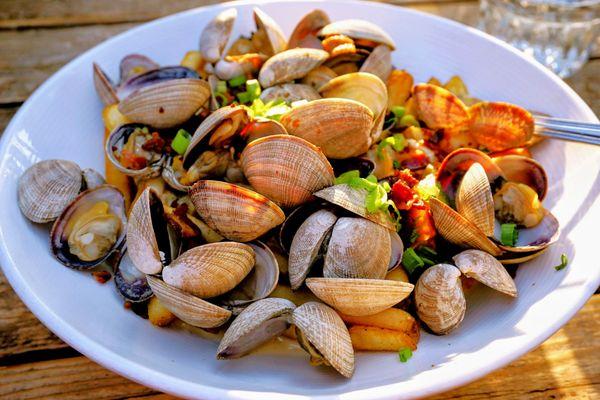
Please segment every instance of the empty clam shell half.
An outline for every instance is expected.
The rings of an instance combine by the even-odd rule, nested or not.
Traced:
[[[268,43],[268,49],[262,48],[260,50],[269,56],[282,52],[287,48],[287,41],[281,29],[274,19],[257,7],[253,8],[254,19],[258,30],[264,32]]]
[[[93,63],[93,77],[95,89],[98,95],[104,106],[108,106],[119,102],[115,88],[113,84],[108,76],[101,68],[97,63]]]
[[[300,138],[288,135],[272,135],[252,141],[243,151],[241,157],[241,163],[244,174],[254,189],[268,197],[281,206],[288,207],[299,205],[311,199],[314,192],[332,184],[334,179],[333,170],[327,159],[317,147]]]
[[[357,156],[366,152],[372,143],[371,130],[374,118],[370,109],[361,103],[349,99],[331,98],[312,101],[295,107],[281,117],[281,122],[289,134],[300,137],[319,147],[328,158],[341,159]]]
[[[518,237],[514,246],[510,246],[499,244],[500,248],[507,251],[517,253],[522,253],[535,252],[543,249],[547,247],[558,239],[560,235],[560,226],[559,222],[553,214],[546,210],[546,213],[540,222],[536,226],[529,228],[524,228],[518,229]],[[501,224],[497,219],[495,222],[494,237],[500,244],[501,241]]]
[[[30,220],[37,223],[45,223],[54,221],[72,201],[76,198],[82,187],[82,171],[76,163],[64,160],[45,160],[37,163],[28,168],[18,180],[18,205],[24,215]]]
[[[414,298],[418,316],[435,334],[446,334],[457,327],[462,321],[464,317],[466,309],[466,303],[460,279],[461,272],[455,266],[448,264],[438,264],[426,269],[417,282],[414,292]]]
[[[309,47],[320,46],[320,42],[316,37],[317,32],[325,26],[329,24],[330,20],[328,16],[323,10],[315,9],[304,16],[298,23],[294,29],[288,41],[288,48],[303,47]]]
[[[362,65],[359,71],[360,72],[370,73],[377,76],[384,82],[386,82],[392,71],[391,51],[387,45],[381,44],[373,49]]]
[[[320,299],[338,311],[351,316],[362,316],[375,314],[393,306],[408,297],[413,290],[413,284],[398,281],[375,279],[309,278],[305,280],[307,287]]]
[[[494,208],[494,202],[490,185],[484,169],[480,164],[474,163],[467,171],[462,180],[458,189],[456,200],[456,206],[458,213],[462,215],[476,226],[488,237],[493,236],[495,215]]]
[[[366,201],[367,191],[363,189],[356,189],[346,184],[339,184],[321,190],[313,194],[317,197],[339,206],[353,213],[378,224],[390,230],[395,231],[395,225],[389,214],[383,211],[379,211],[372,213],[368,212],[365,205]]]
[[[207,24],[201,34],[199,49],[203,59],[212,63],[216,62],[222,57],[224,49],[230,37],[237,15],[237,10],[234,8],[230,8],[223,11]]]
[[[104,185],[87,190],[77,196],[64,210],[54,223],[50,234],[52,251],[54,255],[63,265],[76,269],[90,269],[104,261],[115,251],[120,249],[124,243],[127,229],[127,221],[124,197],[118,189],[109,185]]]
[[[208,226],[215,230],[225,237],[231,240],[245,242],[251,241],[261,236],[271,229],[281,224],[285,218],[283,211],[274,203],[264,196],[244,187],[220,181],[203,180],[196,183],[190,191],[190,196],[198,213]]]
[[[495,258],[489,254],[479,250],[466,250],[453,257],[454,262],[461,272],[465,275],[476,280],[493,289],[513,297],[517,297],[517,289],[515,283],[501,263]]]
[[[246,244],[231,242],[218,242],[195,247],[186,251],[178,257],[169,265],[163,268],[162,275],[164,282],[201,298],[208,298],[215,297],[230,291],[240,283],[248,275],[255,263],[254,249]]]
[[[169,80],[141,88],[133,92],[119,103],[119,111],[131,121],[149,125],[158,128],[168,128],[177,126],[187,121],[201,107],[205,104],[210,97],[210,88],[206,80],[185,78]]]
[[[148,283],[156,296],[162,304],[181,320],[190,325],[202,328],[214,328],[222,325],[232,316],[231,312],[167,284],[161,280],[152,276],[147,276]]]
[[[232,323],[225,333],[218,347],[217,354],[217,359],[229,359],[241,357],[272,338],[280,335],[290,326],[291,314],[296,307],[292,302],[286,299],[278,298],[267,298],[255,302],[250,305],[240,313]]]
[[[352,217],[341,217],[335,224],[327,248],[323,271],[324,277],[383,279],[387,272],[391,257],[391,249],[390,236],[387,229],[364,218]],[[369,250],[365,251],[365,243],[369,243]]]
[[[336,311],[324,304],[316,302],[307,302],[295,309],[292,314],[292,322],[297,328],[299,344],[311,355],[311,363],[330,365],[345,377],[350,378],[354,371],[354,351],[349,333],[343,321]]]
[[[119,64],[120,82],[122,83],[132,78],[148,71],[158,69],[160,66],[155,62],[146,56],[139,54],[129,54],[121,59],[120,66]]]
[[[307,73],[322,63],[328,58],[329,54],[323,50],[304,48],[297,48],[284,51],[274,55],[266,61],[259,72],[258,79],[262,87],[269,87],[277,84],[284,83],[303,78]]]
[[[495,256],[501,255],[501,251],[496,244],[495,244],[476,226],[457,212],[439,200],[431,197],[429,203],[435,226],[438,231],[447,241],[466,248],[474,248],[485,251]]]
[[[395,44],[392,38],[382,29],[377,25],[368,21],[360,19],[349,19],[345,20],[336,21],[324,27],[318,32],[318,36],[344,35],[356,40],[357,39],[361,39],[387,45],[393,50],[395,48]]]
[[[299,228],[293,238],[289,252],[288,271],[291,288],[295,290],[301,286],[309,272],[311,267],[320,255],[321,249],[327,236],[330,232],[338,218],[331,211],[323,209],[315,212],[306,219]]]

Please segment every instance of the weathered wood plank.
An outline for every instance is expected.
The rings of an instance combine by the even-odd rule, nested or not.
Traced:
[[[597,362],[597,349],[600,344],[597,333],[600,329],[600,321],[596,317],[600,311],[600,296],[596,295],[592,297],[577,316],[539,348],[501,370],[467,386],[437,397],[436,399],[466,398],[471,399],[488,399],[492,397],[498,397],[517,400],[524,397],[538,399],[572,397],[593,399],[600,397],[600,373]],[[26,399],[38,397],[63,398],[67,399],[94,398],[106,399],[139,398],[158,400],[171,399],[171,396],[161,395],[152,390],[133,383],[112,373],[83,357],[73,357],[68,359],[44,361],[5,367],[0,367],[0,397],[10,399]]]
[[[12,107],[3,107],[5,108],[0,107],[0,134],[2,134],[13,116],[17,112],[18,108],[19,107],[16,106]]]

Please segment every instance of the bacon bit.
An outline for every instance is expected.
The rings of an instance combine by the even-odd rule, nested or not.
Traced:
[[[187,204],[182,204],[178,206],[172,211],[165,213],[168,221],[173,228],[184,238],[193,238],[201,236],[201,232],[193,222],[187,217],[188,208]]]
[[[162,152],[164,148],[166,143],[164,139],[160,137],[159,133],[157,132],[153,132],[152,134],[152,138],[146,141],[142,146],[143,149],[147,151],[151,151],[153,152],[160,153]]]
[[[121,156],[120,160],[122,165],[127,169],[140,170],[146,167],[148,163],[147,159],[143,157],[135,155],[134,153],[125,149],[121,151]]]
[[[398,180],[392,185],[391,192],[391,198],[399,210],[408,210],[417,202],[421,202],[420,198],[413,188],[419,181],[413,177],[409,170],[405,170],[400,171],[396,171],[394,177]]]
[[[124,304],[124,308],[127,309],[131,309],[132,307],[132,303],[128,301],[125,301]]]
[[[97,282],[101,284],[104,284],[111,279],[112,276],[110,272],[106,271],[94,271],[96,272],[92,272],[92,275]]]

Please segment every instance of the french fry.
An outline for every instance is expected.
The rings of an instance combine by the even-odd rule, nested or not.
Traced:
[[[414,351],[417,347],[417,341],[404,332],[400,331],[370,326],[356,325],[349,328],[349,331],[353,346],[355,350],[380,351],[397,351],[402,348],[407,347]]]
[[[427,82],[428,84],[435,85],[441,87],[443,87],[443,85],[439,79],[435,77],[431,77]]]
[[[355,325],[360,325],[371,326],[393,330],[402,331],[418,338],[419,327],[417,322],[414,317],[407,312],[403,310],[395,308],[390,308],[374,315],[362,316],[351,316],[340,313],[342,320],[348,324]]]
[[[118,188],[124,196],[126,209],[129,209],[132,199],[131,182],[130,178],[121,172],[110,162],[105,153],[105,174],[106,182]],[[102,116],[105,127],[105,135],[104,140],[106,141],[110,133],[117,127],[128,122],[128,120],[120,113],[116,104],[105,107],[103,111]]]
[[[387,274],[384,279],[409,283],[409,279],[408,275],[404,269],[404,268],[400,266]]]
[[[283,298],[287,299],[291,301],[297,306],[299,306],[307,302],[312,301],[321,301],[312,294],[312,293],[304,290],[292,291],[290,287],[285,285],[279,284],[271,294],[270,297],[274,297]]]
[[[195,71],[199,73],[202,78],[206,78],[206,73],[204,69],[206,63],[203,59],[199,51],[192,50],[187,52],[182,60],[180,64],[181,66],[186,67]]]
[[[453,93],[457,96],[462,99],[467,98],[469,95],[468,89],[462,79],[459,76],[455,75],[448,80],[444,86],[446,89]]]
[[[168,325],[176,319],[176,316],[170,312],[167,308],[164,307],[156,297],[152,297],[148,304],[148,316],[150,321],[153,325],[163,327]]]
[[[414,82],[412,75],[403,70],[393,70],[390,75],[387,81],[388,99],[388,110],[395,106],[404,106],[411,93]]]

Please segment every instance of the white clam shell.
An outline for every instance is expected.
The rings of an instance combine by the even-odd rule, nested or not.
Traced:
[[[495,258],[489,254],[479,250],[466,250],[453,257],[454,262],[461,272],[465,275],[476,280],[493,289],[513,297],[517,297],[517,289],[515,283],[501,263]]]

